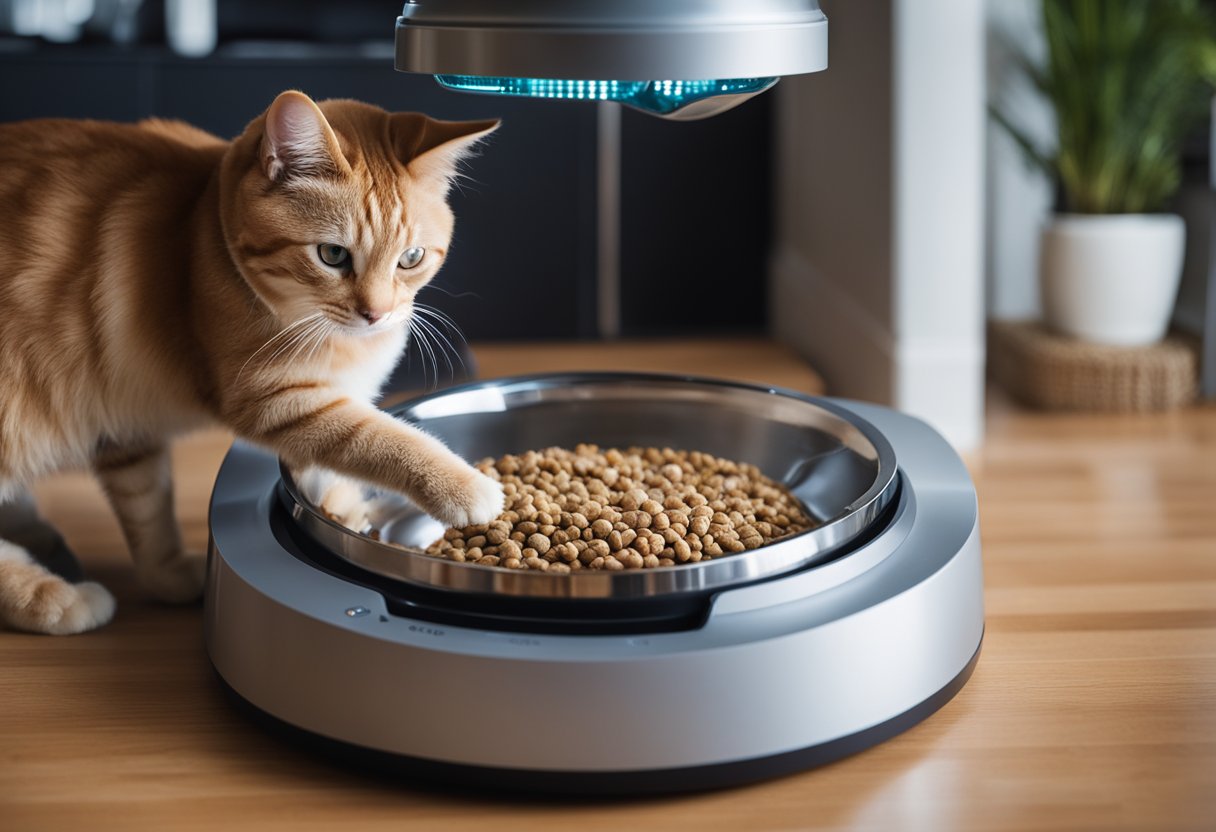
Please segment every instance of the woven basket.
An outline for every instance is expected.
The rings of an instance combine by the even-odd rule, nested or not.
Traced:
[[[1169,337],[1159,343],[1144,347],[1116,347],[1085,342],[1050,332],[1040,324],[1029,322],[992,322],[989,332],[988,363],[991,378],[1022,403],[1041,409],[1098,412],[1150,412],[1177,408],[1194,401],[1197,390],[1197,356],[1193,345],[1179,337]]]

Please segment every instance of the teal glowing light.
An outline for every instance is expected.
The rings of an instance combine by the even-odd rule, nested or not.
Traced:
[[[755,78],[716,80],[601,81],[491,77],[456,75],[436,75],[437,81],[446,88],[457,91],[525,97],[593,101],[613,101],[660,115],[671,114],[699,101],[725,96],[751,96],[765,91],[777,83],[778,78]]]

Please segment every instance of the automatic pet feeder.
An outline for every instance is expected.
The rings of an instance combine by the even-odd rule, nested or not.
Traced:
[[[984,629],[977,496],[965,468],[945,440],[920,421],[885,408],[709,380],[628,374],[577,374],[478,382],[416,399],[394,410],[470,459],[580,442],[693,448],[751,463],[790,488],[824,525],[760,549],[711,561],[656,570],[548,575],[439,560],[388,545],[423,546],[438,535],[439,525],[393,495],[377,495],[384,540],[355,533],[327,519],[272,455],[237,443],[219,473],[212,501],[206,620],[206,646],[219,675],[234,694],[276,725],[371,766],[510,790],[636,793],[710,788],[756,780],[821,764],[881,742],[931,715],[961,688],[975,666]],[[398,69],[439,75],[447,87],[478,91],[622,101],[673,118],[703,117],[736,105],[782,75],[825,69],[827,23],[816,2],[801,0],[606,0],[602,2],[422,0],[408,3],[398,23]]]

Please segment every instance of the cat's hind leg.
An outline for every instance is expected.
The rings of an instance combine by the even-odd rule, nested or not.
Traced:
[[[129,548],[139,582],[159,600],[174,603],[184,603],[196,600],[202,595],[206,559],[201,555],[184,552],[174,512],[170,457],[166,447],[158,445],[137,448],[107,446],[98,453],[94,463],[94,470],[118,519]]]
[[[10,627],[31,632],[58,635],[81,633],[102,626],[112,618],[115,605],[114,599],[104,587],[95,583],[72,584],[35,562],[27,550],[7,541],[0,539],[0,622]]]
[[[0,503],[0,539],[8,541],[24,549],[33,556],[34,560],[55,574],[72,583],[83,581],[83,573],[77,559],[57,530],[44,520],[39,514],[32,496],[23,489],[18,489],[10,499]]]

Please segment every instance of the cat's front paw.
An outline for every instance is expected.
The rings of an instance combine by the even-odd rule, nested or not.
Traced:
[[[142,586],[159,601],[175,604],[186,604],[197,600],[202,596],[205,579],[206,557],[198,554],[184,553],[175,558],[137,570],[137,576]]]
[[[21,630],[52,635],[69,635],[91,631],[109,622],[115,612],[115,599],[101,584],[89,582],[71,585],[57,576],[47,576],[30,587],[28,602],[9,614],[9,623]]]
[[[433,495],[425,509],[436,519],[451,527],[487,524],[502,513],[505,499],[500,483],[470,468],[463,476],[454,479],[448,487]]]
[[[364,489],[353,481],[346,479],[337,479],[324,491],[317,505],[326,515],[350,529],[362,532],[370,526],[369,517],[370,504],[364,494]]]

